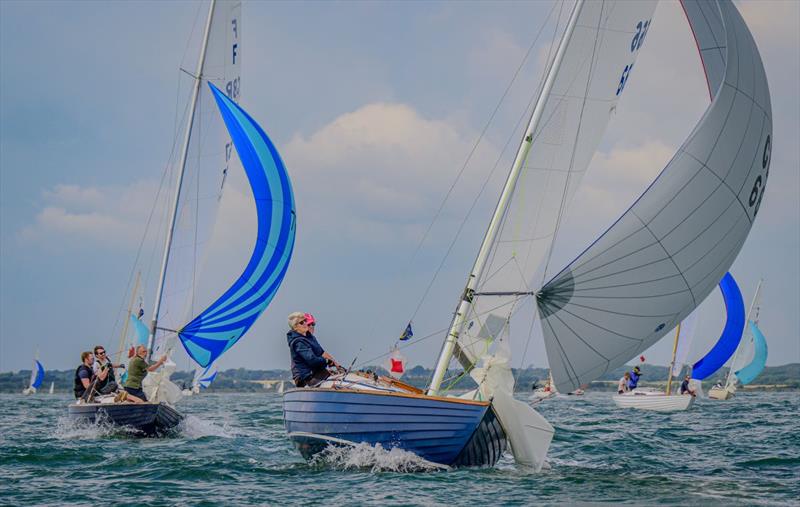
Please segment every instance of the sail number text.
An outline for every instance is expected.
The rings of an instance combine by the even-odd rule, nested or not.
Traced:
[[[755,206],[753,213],[754,219],[757,214],[761,204],[768,177],[771,154],[771,135],[768,134],[766,138],[761,158],[762,168],[764,171],[763,180],[761,175],[757,176],[753,186],[749,197],[748,204],[751,207]]]
[[[647,34],[651,20],[639,21],[636,27],[636,32],[631,40],[630,51],[635,54],[642,46]],[[633,62],[624,67],[620,79],[616,93],[617,97],[623,91],[634,65]]]

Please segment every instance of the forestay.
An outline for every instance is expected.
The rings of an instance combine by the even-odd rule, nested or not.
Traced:
[[[713,102],[686,141],[651,186],[613,226],[539,291],[537,299],[549,361],[557,388],[564,393],[588,383],[647,349],[683,320],[710,293],[732,263],[745,241],[762,200],[769,170],[772,126],[771,109],[767,80],[755,42],[734,5],[728,1],[711,2],[683,0],[687,17],[696,37]]]
[[[487,352],[490,344],[508,330],[507,324],[524,299],[529,297],[542,279],[543,262],[572,199],[613,114],[646,36],[655,6],[655,1],[629,2],[578,2],[575,27],[565,46],[562,60],[555,70],[552,88],[540,97],[538,107],[544,107],[539,120],[522,144],[531,143],[514,189],[510,204],[503,215],[501,227],[476,287],[468,323],[459,335],[457,356],[467,369]]]

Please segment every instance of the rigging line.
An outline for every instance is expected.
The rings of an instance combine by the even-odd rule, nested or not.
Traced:
[[[580,137],[583,117],[588,99],[589,88],[593,78],[594,74],[596,60],[595,58],[600,39],[601,32],[600,28],[603,20],[603,11],[606,4],[602,3],[600,9],[600,13],[598,17],[597,30],[591,56],[589,70],[584,92],[584,96],[578,121],[578,126],[572,147],[569,167],[571,170],[574,165],[575,156],[577,149],[577,144]],[[569,172],[566,177],[566,180],[553,234],[553,239],[547,249],[546,261],[544,267],[542,279],[539,285],[543,285],[546,279],[546,275],[553,253],[553,244],[555,243],[566,209],[566,201],[572,174]]]
[[[502,95],[490,117],[482,130],[455,179],[448,190],[440,206],[411,257],[407,266],[406,272],[413,262],[431,231],[433,226],[438,219],[447,201],[451,195],[466,168],[510,90],[519,75],[536,43],[539,39],[555,9],[555,2],[544,22],[538,31],[536,36],[523,57],[511,80]],[[440,265],[435,272],[433,277],[418,304],[409,321],[414,319],[427,296],[445,261],[449,256],[455,242],[455,238],[447,251]],[[472,210],[486,185],[485,182],[469,210],[456,235],[457,239],[466,219]],[[488,181],[496,168],[511,139],[510,136],[489,176]],[[512,132],[516,131],[525,115],[523,113]]]

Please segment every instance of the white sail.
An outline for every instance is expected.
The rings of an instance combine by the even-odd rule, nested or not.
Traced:
[[[152,356],[157,357],[173,349],[175,344],[175,333],[191,319],[209,301],[197,301],[197,288],[202,280],[202,268],[206,247],[211,240],[220,200],[228,172],[236,170],[233,165],[238,162],[230,136],[220,115],[212,93],[206,83],[211,82],[238,102],[241,96],[242,26],[240,0],[215,0],[208,30],[208,39],[200,68],[201,79],[191,129],[191,135],[187,149],[185,170],[182,182],[174,233],[171,244],[158,320],[159,331],[155,335]]]
[[[49,394],[54,394],[54,382],[51,382],[49,390]]]
[[[769,171],[772,126],[771,109],[767,79],[755,42],[734,5],[728,1],[711,2],[683,0],[686,13],[697,40],[713,100],[700,122],[653,184],[611,228],[539,291],[537,300],[549,360],[558,390],[570,391],[619,366],[654,344],[694,310],[710,293],[733,262],[746,239],[761,202]]]
[[[553,240],[621,96],[646,36],[656,3],[652,1],[634,2],[578,2],[577,22],[571,37],[565,43],[563,58],[555,71],[552,88],[539,99],[543,111],[531,137],[531,145],[515,185],[512,199],[503,217],[501,228],[475,290],[470,320],[459,335],[460,361],[468,368],[486,352],[493,340],[499,337],[522,300],[531,298],[533,288],[538,287],[541,280],[542,263],[549,253]]]
[[[750,323],[752,322],[757,326],[759,322],[759,317],[761,305],[761,295],[762,281],[759,281],[746,319],[744,331],[740,344],[731,360],[730,366],[725,386],[732,387],[738,382],[735,373],[753,361],[755,350],[755,338]]]

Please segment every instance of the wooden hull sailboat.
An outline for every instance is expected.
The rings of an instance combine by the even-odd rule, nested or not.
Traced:
[[[375,381],[370,385],[330,384],[311,389],[290,390],[283,398],[287,430],[304,455],[311,455],[325,442],[341,444],[368,442],[408,449],[447,465],[461,465],[460,457],[471,444],[465,435],[498,422],[517,463],[541,469],[554,428],[528,405],[513,399],[514,378],[510,370],[512,326],[529,308],[540,321],[555,389],[561,392],[573,392],[642,353],[681,323],[718,284],[745,242],[763,198],[770,165],[772,125],[768,85],[757,47],[733,2],[681,0],[699,50],[711,102],[705,114],[659,176],[614,224],[557,274],[549,272],[553,244],[576,191],[630,77],[650,25],[655,2],[576,1],[552,59],[548,61],[540,93],[445,338],[430,384],[425,393],[410,393]],[[457,360],[479,387],[460,397],[474,403],[441,398],[451,360]],[[695,399],[662,393],[650,396],[642,392],[620,398],[666,410],[689,408]],[[450,450],[438,455],[418,445],[417,438],[450,438]],[[480,457],[469,463],[493,461],[487,446]],[[461,424],[452,420],[452,414],[464,412]]]

